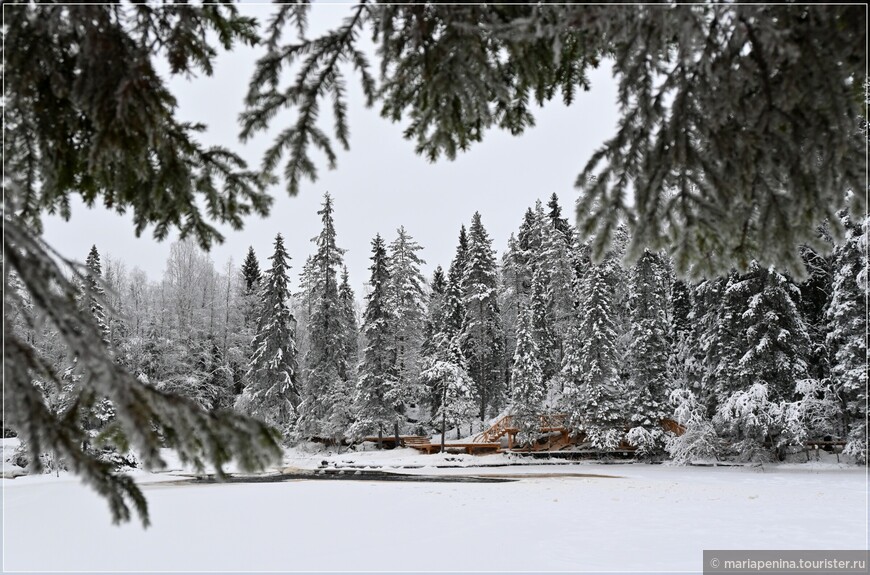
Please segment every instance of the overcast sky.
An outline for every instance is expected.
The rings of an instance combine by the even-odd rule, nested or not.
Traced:
[[[242,231],[223,230],[226,242],[212,249],[211,256],[219,270],[231,256],[238,267],[249,246],[253,246],[265,270],[275,234],[282,233],[291,256],[293,289],[299,268],[315,247],[310,241],[321,229],[317,211],[327,189],[334,198],[338,246],[347,249],[345,259],[357,294],[368,279],[370,240],[378,232],[389,242],[400,224],[422,245],[427,276],[437,265],[449,266],[460,225],[468,224],[474,211],[479,211],[499,253],[505,248],[509,235],[519,227],[525,208],[555,192],[569,214],[577,193],[572,184],[594,150],[614,134],[617,117],[615,84],[607,67],[591,73],[592,91],[581,94],[569,109],[559,101],[550,102],[536,114],[537,125],[518,138],[500,130],[486,133],[484,141],[451,161],[443,159],[433,164],[414,153],[414,143],[401,137],[405,123],[394,124],[380,117],[377,108],[366,110],[358,85],[352,82],[349,97],[350,152],[339,152],[337,170],[328,171],[324,158],[315,152],[321,178],[316,182],[303,181],[298,197],[289,197],[283,181],[269,190],[275,199],[269,218],[248,217]],[[218,57],[214,76],[192,79],[172,78],[169,85],[178,99],[180,119],[206,123],[208,130],[201,138],[202,143],[224,145],[237,153],[257,167],[272,135],[292,122],[296,115],[288,112],[275,118],[272,133],[242,144],[238,141],[238,117],[251,73],[262,48],[239,47]],[[69,223],[52,216],[45,219],[45,238],[64,255],[83,261],[91,245],[96,244],[101,254],[124,260],[128,270],[139,266],[154,281],[162,276],[171,240],[156,242],[148,232],[135,239],[131,217],[74,203]],[[336,23],[349,12],[349,6],[319,5],[312,8],[311,33]],[[264,20],[272,6],[241,6],[241,10]]]

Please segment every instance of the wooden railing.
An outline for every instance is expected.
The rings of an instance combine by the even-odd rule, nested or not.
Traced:
[[[510,429],[512,429],[512,415],[505,415],[497,421],[489,428],[475,436],[473,440],[474,443],[491,443],[499,440]]]
[[[514,416],[509,414],[504,416],[497,421],[489,428],[485,430],[476,436],[473,441],[477,443],[490,443],[498,441],[501,437],[510,432],[515,432],[517,429],[514,423]],[[539,416],[540,420],[539,429],[542,431],[555,431],[565,429],[567,418],[566,414],[543,414]]]

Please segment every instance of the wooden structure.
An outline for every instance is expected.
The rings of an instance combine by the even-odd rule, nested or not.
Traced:
[[[463,442],[449,441],[445,443],[445,451],[458,451],[470,454],[476,454],[499,451],[501,447],[500,443]],[[432,443],[429,437],[412,435],[400,435],[398,447],[410,447],[427,454],[437,453],[441,451],[441,443]],[[383,446],[390,449],[397,447],[396,437],[394,436],[384,436],[380,438],[376,436],[371,436],[363,437],[360,441],[367,442],[379,443]]]
[[[508,439],[508,449],[514,449],[515,437],[519,430],[514,421],[514,416],[509,414],[504,416],[495,422],[491,427],[474,437],[474,442],[479,443],[487,443],[498,442],[503,436],[507,435]],[[567,420],[567,416],[563,414],[545,414],[540,416],[539,429],[542,434],[549,434],[557,431],[560,435],[559,441],[563,447],[570,443],[569,429],[566,426]]]
[[[538,453],[557,452],[566,448],[582,446],[586,441],[586,434],[582,431],[571,433],[569,426],[568,416],[564,414],[539,414],[539,425],[540,437],[529,445],[520,447],[516,445],[516,434],[520,431],[512,414],[500,418],[487,429],[477,435],[469,442],[449,441],[445,443],[444,450],[450,452],[462,452],[473,454],[503,451],[501,440],[507,435],[507,450],[517,453]],[[441,443],[431,443],[430,438],[423,436],[399,436],[400,445],[413,448],[423,453],[430,454],[441,452]],[[664,419],[659,424],[666,430],[681,436],[685,429],[674,420]],[[636,448],[623,440],[613,453],[632,454]],[[396,447],[396,437],[382,437],[382,444],[392,447]],[[364,441],[378,442],[378,437],[365,437]]]
[[[475,455],[485,453],[494,453],[501,450],[501,443],[463,442],[449,441],[444,444],[444,452],[464,452],[468,454]],[[429,454],[437,453],[441,452],[441,442],[433,443],[426,441],[427,442],[409,443],[406,445],[424,453]]]

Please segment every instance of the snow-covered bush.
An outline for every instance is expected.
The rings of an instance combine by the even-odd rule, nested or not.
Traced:
[[[661,452],[664,440],[664,434],[662,430],[656,427],[652,428],[638,426],[630,429],[626,436],[627,442],[636,448],[637,454],[641,456],[653,455]]]
[[[676,389],[671,392],[669,400],[674,407],[674,420],[685,429],[681,436],[670,432],[666,434],[665,443],[665,449],[675,464],[685,465],[697,460],[718,459],[720,452],[720,441],[711,422],[706,416],[704,407],[698,400],[694,393],[687,389]]]
[[[768,386],[764,383],[755,383],[747,389],[734,392],[720,405],[714,418],[714,424],[724,436],[730,438],[739,459],[748,461],[769,460],[771,455],[771,448],[777,446],[782,425],[782,405],[769,401]],[[791,407],[787,416],[793,424],[797,416]]]
[[[864,464],[867,462],[868,447],[868,438],[865,427],[862,425],[853,429],[849,434],[843,453],[848,456],[854,457],[857,463]]]
[[[829,383],[815,379],[804,379],[797,382],[795,391],[802,396],[797,402],[800,421],[804,427],[805,435],[812,437],[821,437],[827,435],[835,435],[840,415],[840,407],[836,394]]]
[[[588,439],[594,448],[604,451],[611,451],[618,448],[623,437],[623,432],[612,428],[591,427],[585,430]]]
[[[99,452],[98,459],[110,464],[117,471],[122,471],[126,469],[131,469],[138,468],[140,465],[138,460],[134,454],[129,452],[125,453],[121,453],[117,449],[110,447],[106,447]]]
[[[421,380],[437,390],[441,397],[440,406],[434,415],[433,422],[438,427],[446,426],[446,422],[453,422],[457,427],[476,413],[476,405],[472,393],[472,381],[463,366],[453,361],[436,360],[426,369],[421,374]]]

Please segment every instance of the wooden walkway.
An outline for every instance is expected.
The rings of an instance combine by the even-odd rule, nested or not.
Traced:
[[[447,441],[444,447],[446,452],[464,452],[470,454],[477,454],[489,452],[496,452],[500,450],[501,444],[497,442],[467,442]],[[399,438],[399,446],[404,447],[410,447],[427,454],[439,453],[441,450],[441,443],[432,443],[429,437],[425,436],[407,435],[401,435]],[[392,448],[396,447],[396,436],[385,436],[379,439],[377,436],[362,437],[362,441],[367,442],[379,443],[388,448]]]
[[[585,432],[571,433],[568,422],[568,416],[564,414],[545,414],[539,416],[539,425],[540,437],[529,445],[520,446],[516,444],[516,435],[520,431],[512,415],[503,416],[488,428],[474,437],[470,442],[452,441],[445,442],[444,452],[464,452],[470,454],[477,454],[507,451],[518,453],[536,453],[559,452],[568,448],[576,448],[585,442]],[[400,446],[413,448],[425,454],[441,453],[441,442],[433,443],[428,436],[402,435],[397,438],[391,435],[379,438],[375,436],[363,437],[363,441],[375,442],[389,448]],[[679,435],[685,430],[671,419],[664,419],[661,423],[662,427]],[[616,449],[621,453],[633,452],[635,448],[624,442]],[[502,448],[501,439],[507,435],[507,449]]]

